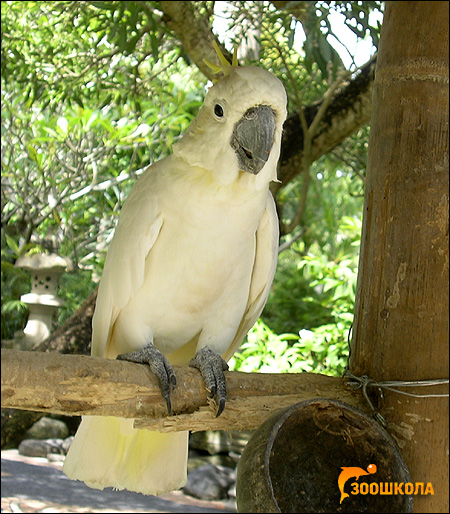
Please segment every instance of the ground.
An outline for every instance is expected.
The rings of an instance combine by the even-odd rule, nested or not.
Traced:
[[[124,491],[115,491],[108,489],[101,491],[88,488],[81,482],[69,480],[62,472],[62,463],[50,463],[47,459],[24,457],[18,454],[17,450],[7,450],[1,452],[1,469],[2,473],[1,484],[1,512],[14,513],[127,513],[213,513],[236,512],[234,506],[223,502],[210,502],[197,500],[178,491],[157,497]]]

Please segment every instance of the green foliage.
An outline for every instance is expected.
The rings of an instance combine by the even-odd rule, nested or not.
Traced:
[[[307,36],[305,47],[307,60],[313,62],[317,62],[320,69],[325,78],[328,77],[331,61],[334,74],[339,67],[339,63],[338,58],[334,55],[335,51],[330,44],[330,39],[336,39],[341,45],[345,47],[344,43],[340,40],[338,35],[333,31],[329,19],[330,10],[333,10],[344,15],[344,20],[346,27],[350,29],[358,38],[363,39],[370,37],[374,46],[378,48],[381,25],[379,22],[371,24],[370,14],[375,11],[381,11],[382,7],[381,2],[371,1],[335,1],[331,2],[318,2],[314,7],[316,15],[312,19],[312,27],[310,20],[305,29]],[[352,57],[351,51],[346,47],[348,55]]]
[[[30,277],[21,269],[14,266],[14,263],[21,253],[16,241],[2,232],[1,238],[2,242],[1,255],[1,282],[2,286],[1,291],[2,302],[1,309],[1,336],[2,340],[12,338],[14,332],[24,327],[28,312],[28,308],[26,304],[20,301],[20,296],[30,291]]]
[[[244,371],[271,371],[284,372],[311,371],[334,375],[341,375],[345,367],[348,354],[348,334],[351,328],[356,287],[359,242],[361,225],[359,217],[344,217],[340,220],[337,236],[341,243],[338,251],[332,259],[316,242],[305,252],[305,242],[295,242],[291,248],[280,255],[279,265],[270,296],[261,320],[250,333],[232,362],[233,369]]]
[[[141,28],[143,23],[143,9],[150,9],[145,16],[161,16],[150,8],[151,3],[123,2],[94,3],[84,2],[5,2],[2,7],[2,225],[6,237],[2,241],[2,338],[12,338],[15,330],[24,327],[26,306],[19,301],[20,295],[30,290],[28,274],[14,268],[13,264],[19,255],[31,251],[56,252],[71,258],[75,264],[75,272],[64,276],[60,293],[67,305],[59,312],[59,324],[74,311],[94,287],[102,268],[106,250],[122,204],[138,175],[151,163],[169,154],[173,143],[183,134],[202,101],[204,90],[198,70],[188,67],[169,44],[164,55],[155,59],[150,48],[137,41],[134,54],[113,47],[123,36],[124,26],[134,34],[131,24]],[[110,17],[117,21],[121,7],[125,7],[116,34]],[[139,9],[139,16],[132,16]],[[22,280],[23,286],[15,287]],[[24,33],[23,26],[30,28]]]
[[[140,64],[153,60],[154,65],[158,60],[163,28],[160,22],[161,13],[155,10],[156,2],[69,2],[2,2],[2,81],[11,86],[18,86],[22,89],[29,107],[38,101],[43,107],[55,108],[63,102],[67,105],[84,107],[94,102],[100,105],[113,102],[124,103],[131,97],[137,98],[151,87],[148,77],[140,77]],[[170,54],[171,44],[166,49]]]
[[[333,324],[321,327],[313,331],[302,330],[299,335],[289,333],[277,335],[260,319],[249,332],[245,341],[229,362],[230,370],[246,372],[279,373],[290,372],[294,373],[303,372],[312,372],[335,376],[341,376],[347,364],[348,350],[347,339],[342,339],[342,329]]]
[[[257,371],[272,373],[299,370],[303,364],[298,360],[298,356],[290,342],[298,340],[298,336],[294,334],[285,334],[277,335],[265,324],[260,319],[250,331],[247,336],[246,340],[241,346],[239,350],[229,362],[229,368],[236,371],[251,372]]]

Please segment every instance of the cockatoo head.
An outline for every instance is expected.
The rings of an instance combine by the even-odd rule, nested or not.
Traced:
[[[272,180],[276,180],[276,169],[280,151],[282,128],[286,115],[286,93],[281,81],[268,71],[255,66],[230,66],[226,75],[217,82],[209,89],[203,105],[184,136],[174,147],[174,154],[191,165],[210,171],[215,182],[220,185],[231,184],[239,178],[242,173],[253,175],[256,189],[263,189]]]

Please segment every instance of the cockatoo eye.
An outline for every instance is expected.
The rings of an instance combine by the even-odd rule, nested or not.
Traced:
[[[216,103],[214,107],[214,113],[218,118],[222,118],[224,115],[224,111],[222,106],[218,103]]]
[[[213,102],[212,112],[216,121],[223,122],[226,120],[228,110],[226,101],[223,99],[215,99],[214,104]]]

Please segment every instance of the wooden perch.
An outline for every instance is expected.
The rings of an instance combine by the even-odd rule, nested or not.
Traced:
[[[157,380],[146,365],[86,356],[21,351],[1,349],[1,407],[69,415],[95,415],[134,418],[136,427],[162,431],[240,430],[257,428],[273,413],[285,407],[307,399],[320,398],[338,399],[366,411],[361,393],[346,385],[346,379],[316,374],[281,374],[226,372],[228,398],[225,409],[219,418],[215,417],[216,407],[210,399],[199,371],[187,366],[174,368],[177,379],[177,386],[171,395],[173,415],[168,416],[165,402],[162,398]]]

